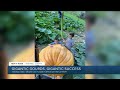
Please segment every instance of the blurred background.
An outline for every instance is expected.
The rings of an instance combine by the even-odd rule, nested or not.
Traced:
[[[29,51],[30,54],[30,51],[32,51],[31,52],[34,57],[34,11],[0,11],[0,61],[1,59],[0,66],[0,78],[9,78],[7,72],[8,61],[9,62],[20,61],[21,58],[21,61],[23,57],[26,58],[31,58],[26,55],[27,52],[24,51]],[[33,60],[35,59],[32,56]],[[27,48],[31,49],[31,50],[27,50],[29,49]],[[15,59],[16,58],[18,59]]]
[[[88,60],[90,65],[95,66],[102,66],[100,65],[107,66],[111,65],[114,66],[119,66],[120,64],[120,46],[119,48],[120,42],[120,12],[110,11],[89,11],[88,13],[87,11],[87,16],[88,16],[86,20],[86,28],[87,26],[86,35],[86,42],[87,48],[88,48],[86,52],[87,54],[87,60]],[[111,74],[107,75],[100,74],[102,75],[94,75],[94,78],[101,79],[119,79],[120,77],[120,75],[118,74]]]

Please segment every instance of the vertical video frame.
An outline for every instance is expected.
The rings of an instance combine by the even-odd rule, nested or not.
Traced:
[[[85,64],[85,18],[86,12],[84,11],[36,11],[35,14],[35,54],[35,61],[38,62],[45,62],[45,66],[84,66]],[[36,79],[85,79],[85,75],[83,74],[36,74]]]

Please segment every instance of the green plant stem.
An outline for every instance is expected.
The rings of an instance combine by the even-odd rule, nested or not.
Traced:
[[[61,37],[63,40],[63,15],[64,13],[62,11],[61,23]]]

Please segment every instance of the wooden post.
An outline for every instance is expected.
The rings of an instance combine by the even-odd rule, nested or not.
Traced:
[[[0,79],[6,79],[7,78],[6,75],[7,77],[7,73],[6,66],[7,68],[6,64],[7,66],[6,62],[7,62],[4,50],[0,50]]]

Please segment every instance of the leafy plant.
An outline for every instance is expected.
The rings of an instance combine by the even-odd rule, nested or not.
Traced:
[[[84,65],[85,55],[85,44],[83,43],[78,43],[74,46],[75,52],[76,50],[75,54],[75,58],[76,64],[80,66],[83,65]]]
[[[51,42],[55,39],[56,36],[59,36],[59,39],[62,39],[60,35],[61,35],[61,31],[60,31],[61,29],[60,20],[58,12],[56,11],[52,12],[54,11],[45,11],[39,12],[41,11],[36,11],[35,14],[35,35],[37,39],[36,38],[36,43],[39,44],[47,44]],[[78,18],[77,22],[75,18],[74,20],[73,17],[69,16],[70,15],[65,13],[63,23],[63,37],[65,38],[67,37],[65,32],[78,32],[78,30],[82,32],[84,31],[84,25],[82,19],[81,22]]]
[[[65,30],[70,31],[79,32],[77,31],[84,32],[85,28],[85,21],[81,19],[76,16],[69,13],[70,12],[65,12],[64,15],[64,23],[65,27],[64,25]]]
[[[73,46],[72,50],[74,54],[75,64],[75,66],[84,66],[85,64],[85,45],[82,41],[81,43],[76,43],[74,47]],[[74,79],[78,79],[85,78],[84,74],[74,74],[73,77]]]

